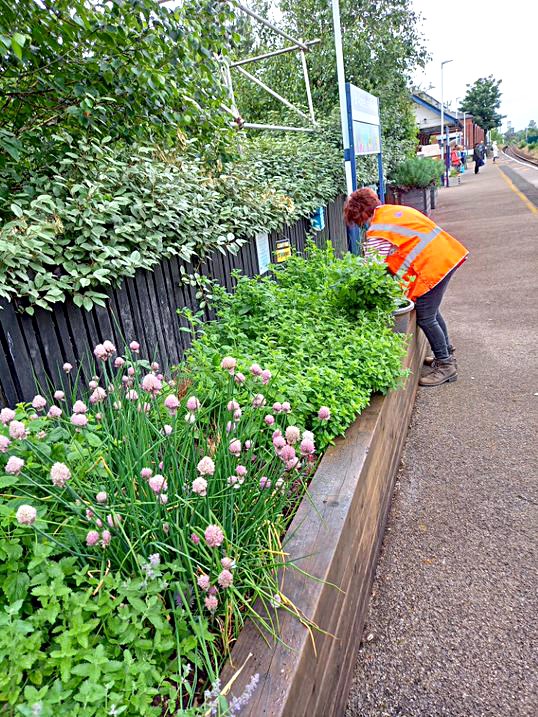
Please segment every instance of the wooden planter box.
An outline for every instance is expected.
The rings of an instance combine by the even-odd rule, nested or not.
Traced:
[[[429,186],[428,188],[416,188],[405,191],[398,189],[391,189],[387,194],[386,203],[393,204],[398,204],[412,207],[429,216],[432,207],[431,202],[431,194]]]
[[[422,333],[417,340],[414,311],[410,323],[410,340],[405,365],[412,370],[404,387],[385,396],[376,395],[369,406],[349,429],[345,439],[341,438],[326,453],[289,529],[284,549],[296,566],[324,582],[317,582],[290,567],[283,570],[281,576],[282,592],[311,620],[323,630],[310,632],[299,620],[281,609],[276,616],[283,644],[264,634],[251,622],[246,623],[221,676],[224,686],[247,660],[246,665],[233,683],[232,694],[240,695],[254,672],[260,674],[260,682],[251,700],[241,713],[245,717],[341,717],[344,712],[369,601],[372,581],[382,541],[396,473],[406,435],[425,349]]]

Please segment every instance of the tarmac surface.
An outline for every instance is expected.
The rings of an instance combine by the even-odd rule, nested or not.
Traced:
[[[538,713],[538,486],[538,216],[517,177],[538,178],[503,157],[494,165],[490,159],[475,177],[471,163],[459,186],[439,190],[439,208],[432,217],[470,249],[470,258],[454,275],[442,308],[457,355],[459,376],[457,382],[419,391],[400,470],[345,717],[536,717]],[[518,174],[507,182],[503,169]]]

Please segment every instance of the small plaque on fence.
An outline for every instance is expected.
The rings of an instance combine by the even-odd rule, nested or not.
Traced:
[[[275,255],[277,263],[282,263],[291,256],[291,246],[289,240],[281,240],[276,242],[276,248]]]

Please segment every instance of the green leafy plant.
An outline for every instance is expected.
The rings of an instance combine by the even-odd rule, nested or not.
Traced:
[[[307,257],[294,255],[282,266],[274,267],[274,278],[239,278],[234,293],[229,294],[218,287],[213,288],[213,306],[217,319],[210,323],[194,322],[193,333],[199,335],[187,356],[187,367],[180,367],[180,372],[206,392],[213,383],[212,368],[218,365],[220,352],[224,350],[246,361],[260,360],[271,370],[277,381],[267,394],[268,404],[290,400],[296,420],[316,433],[317,445],[322,449],[347,428],[368,403],[373,391],[385,392],[397,386],[402,376],[401,361],[405,349],[404,338],[391,330],[393,303],[385,298],[403,295],[397,283],[377,266],[365,267],[363,276],[373,293],[368,299],[373,307],[376,285],[381,306],[352,315],[343,301],[339,301],[333,287],[335,273],[350,260],[337,260],[330,246],[320,250],[310,244]],[[331,418],[328,422],[317,419],[321,405],[330,408]]]
[[[388,272],[385,263],[368,261],[363,258],[350,254],[346,254],[341,261],[335,264],[331,277],[336,306],[351,317],[357,319],[366,311],[380,310],[385,313],[393,311],[405,298],[401,286]]]
[[[390,176],[391,185],[403,189],[416,188],[424,188],[435,185],[439,185],[442,172],[442,164],[437,160],[429,158],[415,157],[406,159],[395,167]]]

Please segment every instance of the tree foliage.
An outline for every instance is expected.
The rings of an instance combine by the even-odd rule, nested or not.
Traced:
[[[501,102],[501,98],[500,85],[503,80],[496,80],[491,76],[480,78],[472,84],[467,85],[467,91],[459,109],[472,115],[476,124],[486,131],[488,131],[501,125],[502,120],[504,116],[498,112]]]
[[[220,108],[224,93],[218,58],[226,54],[233,40],[230,27],[231,4],[217,0],[186,0],[173,10],[157,0],[8,0],[0,0],[0,168],[7,155],[22,160],[29,148],[41,147],[41,164],[46,164],[58,151],[66,132],[73,137],[85,135],[108,136],[115,140],[153,140],[160,143],[194,142],[202,152],[210,143],[214,155],[223,147],[219,137],[228,130],[229,120]],[[34,166],[38,159],[34,153]]]

